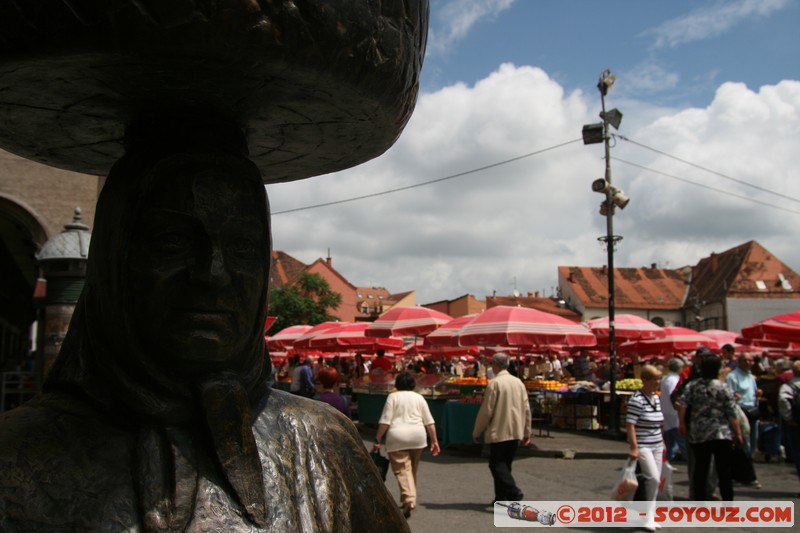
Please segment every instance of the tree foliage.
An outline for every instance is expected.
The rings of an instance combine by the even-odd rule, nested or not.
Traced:
[[[296,284],[271,291],[269,309],[268,314],[278,318],[267,333],[271,335],[289,326],[302,324],[315,325],[325,321],[336,320],[330,311],[338,308],[342,298],[340,294],[332,290],[326,280],[318,274],[310,273],[303,273]]]

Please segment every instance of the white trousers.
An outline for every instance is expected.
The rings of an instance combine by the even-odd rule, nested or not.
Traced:
[[[642,475],[645,479],[645,500],[652,503],[648,507],[647,515],[646,519],[648,523],[652,523],[654,519],[655,504],[658,494],[658,490],[661,478],[664,448],[663,444],[655,447],[639,447],[639,453],[638,462]]]

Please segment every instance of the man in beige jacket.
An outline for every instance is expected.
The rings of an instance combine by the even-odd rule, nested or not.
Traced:
[[[508,354],[498,353],[492,357],[492,368],[496,377],[489,382],[473,430],[473,440],[478,443],[480,435],[484,433],[484,441],[490,445],[489,465],[494,481],[495,501],[517,501],[523,499],[523,493],[518,487],[511,473],[512,465],[519,444],[526,446],[530,443],[531,431],[531,412],[526,388],[520,380],[507,371],[510,359]]]

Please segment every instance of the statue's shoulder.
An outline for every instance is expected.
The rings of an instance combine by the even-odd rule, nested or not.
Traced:
[[[14,409],[0,414],[0,454],[4,451],[7,444],[20,444],[33,440],[41,444],[47,443],[52,440],[62,441],[75,435],[84,435],[89,428],[93,429],[98,427],[98,411],[90,405],[76,397],[67,394],[45,393]],[[98,428],[97,432],[106,432]],[[96,433],[91,429],[88,433]]]
[[[0,416],[0,469],[5,480],[0,485],[0,531],[59,531],[77,527],[85,521],[114,511],[121,517],[135,517],[133,508],[125,505],[98,505],[98,502],[132,502],[131,474],[129,468],[133,441],[130,432],[107,422],[94,408],[75,397],[57,394],[44,394]],[[70,527],[48,529],[40,519],[47,515],[49,524],[71,524]],[[70,501],[70,505],[64,505],[61,499]]]
[[[335,440],[344,438],[356,442],[360,442],[360,438],[353,422],[339,411],[324,402],[292,394],[281,390],[271,389],[262,401],[257,410],[259,423],[294,433],[313,435],[317,439],[328,439]]]

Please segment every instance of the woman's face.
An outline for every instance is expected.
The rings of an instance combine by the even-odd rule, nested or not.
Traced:
[[[183,374],[224,369],[248,346],[266,289],[269,249],[268,231],[263,213],[266,209],[260,191],[254,191],[255,184],[237,175],[235,158],[230,161],[209,160],[207,165],[183,165],[173,160],[156,165],[154,187],[150,192],[135,229],[128,268],[132,287],[132,313],[137,334],[153,361]]]

